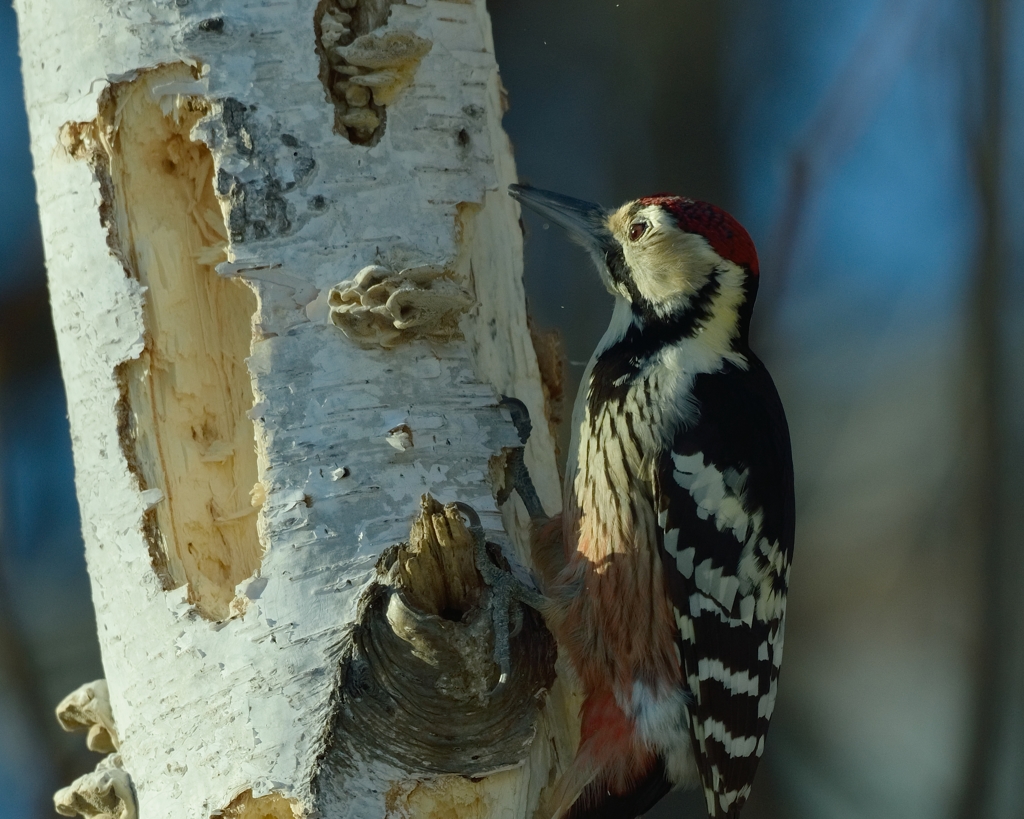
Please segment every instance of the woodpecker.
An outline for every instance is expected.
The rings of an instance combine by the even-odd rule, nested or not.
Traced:
[[[702,786],[710,818],[737,817],[749,794],[775,704],[782,652],[795,516],[790,436],[782,405],[768,370],[749,348],[748,331],[760,273],[756,251],[745,229],[715,205],[671,195],[655,195],[632,201],[615,210],[526,186],[512,185],[510,195],[565,230],[589,252],[615,302],[610,323],[587,366],[575,405],[561,521],[562,557],[543,580],[549,625],[569,658],[584,691],[580,744],[575,758],[555,786],[548,813],[555,819],[627,819],[641,815],[675,786]]]

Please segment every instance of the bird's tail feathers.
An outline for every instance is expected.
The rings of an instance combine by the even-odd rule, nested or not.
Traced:
[[[537,813],[537,819],[562,819],[568,815],[570,810],[590,784],[593,782],[600,770],[594,755],[581,753],[578,753],[568,769],[560,777],[553,790],[544,801],[543,809]]]

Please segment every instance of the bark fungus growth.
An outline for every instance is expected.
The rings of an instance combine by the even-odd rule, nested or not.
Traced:
[[[86,744],[90,751],[105,754],[115,752],[120,745],[113,717],[106,680],[100,679],[81,686],[62,700],[56,708],[56,716],[61,727],[68,732],[87,731]]]
[[[111,754],[100,761],[94,771],[76,779],[70,786],[60,789],[54,796],[54,806],[57,813],[71,817],[80,815],[86,819],[138,819],[138,804],[131,778],[123,768],[120,754]]]
[[[130,775],[124,770],[121,755],[117,752],[120,744],[109,698],[109,691],[105,678],[83,685],[66,697],[56,708],[56,716],[62,728],[69,732],[87,731],[87,747],[94,752],[107,754],[97,765],[95,770],[78,778],[70,785],[57,791],[54,796],[54,811],[65,816],[80,815],[86,819],[136,819],[138,812],[137,799]]]
[[[145,289],[145,348],[140,358],[123,363],[117,372],[122,388],[119,425],[125,457],[138,479],[147,508],[143,523],[155,569],[166,589],[187,586],[189,600],[203,616],[215,620],[227,619],[237,584],[258,570],[263,551],[257,532],[254,488],[258,485],[254,427],[247,414],[254,402],[247,362],[257,301],[249,287],[217,275],[216,265],[227,260],[228,229],[214,187],[214,160],[206,145],[191,138],[192,129],[205,117],[216,116],[217,104],[195,93],[200,90],[195,69],[180,63],[140,72],[134,79],[112,85],[102,97],[96,122],[66,125],[61,140],[72,156],[91,160],[105,196],[100,210],[112,251]]]
[[[372,145],[378,142],[385,129],[386,109],[411,82],[420,61],[430,51],[432,44],[410,31],[394,31],[379,35],[372,33],[387,23],[393,0],[321,0],[314,15],[314,25],[317,52],[320,57],[320,78],[335,109],[335,131],[358,145]]]
[[[442,342],[447,342],[463,337],[458,324],[462,316],[474,303],[473,295],[459,282],[455,273],[442,266],[420,265],[396,271],[380,265],[371,265],[359,271],[353,278],[342,282],[329,290],[327,302],[331,322],[353,340],[366,344],[376,344],[388,348],[419,338]]]

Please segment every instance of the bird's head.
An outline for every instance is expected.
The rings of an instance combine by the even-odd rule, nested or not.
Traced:
[[[512,185],[509,193],[522,204],[562,227],[591,253],[609,292],[628,303],[637,323],[647,327],[661,326],[677,334],[703,338],[718,348],[746,347],[750,316],[758,285],[758,262],[755,247],[745,229],[731,215],[711,204],[671,195],[657,195],[634,200],[615,210],[528,186]]]

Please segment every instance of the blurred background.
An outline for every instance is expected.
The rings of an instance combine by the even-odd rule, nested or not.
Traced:
[[[505,120],[524,182],[610,205],[661,190],[714,201],[746,225],[761,252],[762,286],[754,321],[754,345],[773,373],[789,415],[796,467],[799,521],[780,698],[746,819],[1024,819],[1024,490],[1024,45],[1024,3],[1003,0],[489,0],[499,63],[512,106]],[[0,811],[0,819],[52,816],[51,792],[95,765],[80,736],[64,736],[51,715],[56,702],[80,684],[102,676],[80,536],[66,410],[49,313],[17,59],[16,21],[8,0],[0,0],[0,601]],[[606,324],[611,304],[582,253],[539,221],[527,216],[527,290],[538,326],[561,331],[567,352],[566,400],[570,405],[585,362]],[[669,796],[649,816],[699,819],[706,814],[696,793]]]

